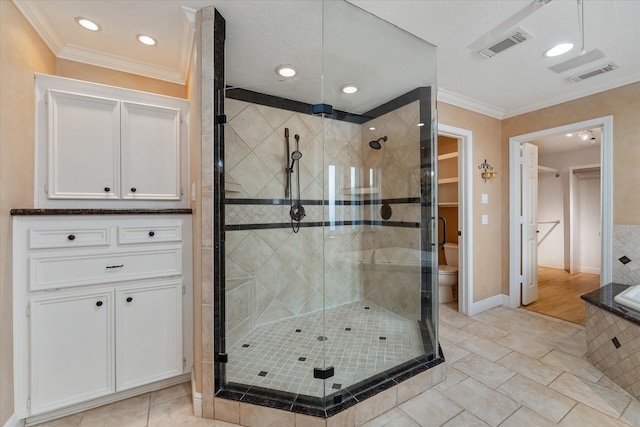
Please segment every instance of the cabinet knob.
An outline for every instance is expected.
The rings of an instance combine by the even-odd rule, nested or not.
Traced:
[[[138,190],[134,187],[133,187],[129,190],[133,193],[134,193]]]
[[[104,187],[104,191],[106,192],[110,192],[111,190],[111,188],[109,187]]]
[[[67,236],[69,237],[67,237],[69,241],[71,241],[75,240],[76,236],[75,238],[75,235],[71,234],[69,235]]]
[[[99,307],[103,305],[103,302],[101,301],[97,301],[96,303],[96,307],[97,306]]]
[[[152,237],[156,234],[155,233],[154,231],[149,231],[148,235],[150,236],[148,237]]]
[[[130,303],[131,301],[132,303],[133,298],[131,297],[127,297],[126,300],[126,302]]]

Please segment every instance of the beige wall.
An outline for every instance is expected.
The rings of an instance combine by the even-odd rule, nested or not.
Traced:
[[[508,202],[502,196],[502,186],[508,186],[508,172],[501,151],[502,124],[500,120],[438,101],[438,123],[469,130],[473,133],[472,160],[472,199],[463,202],[472,203],[473,211],[472,225],[473,229],[473,260],[474,270],[471,282],[473,287],[473,301],[476,302],[503,293],[503,280],[501,271],[508,267],[508,260],[502,256],[503,248],[508,245],[508,234],[504,235],[502,225],[508,218],[503,217],[503,205]],[[485,161],[492,165],[497,173],[497,177],[485,183],[480,176],[480,172],[476,167]],[[489,204],[481,204],[481,193],[488,193]],[[486,226],[481,224],[481,217],[484,213],[489,216],[489,222]]]
[[[190,94],[185,86],[56,58],[16,8],[11,1],[0,0],[0,99],[0,426],[13,414],[12,315],[11,220],[9,209],[33,207],[35,106],[34,97],[34,72],[56,75],[183,98]]]
[[[502,216],[504,220],[502,227],[503,240],[502,257],[503,261],[502,280],[502,293],[508,294],[508,267],[509,259],[508,236],[508,218],[509,214],[508,197],[508,162],[509,138],[515,136],[605,116],[613,115],[613,223],[617,225],[640,225],[640,194],[637,189],[640,178],[640,169],[638,165],[640,158],[640,82],[639,82],[528,113],[502,120],[502,167],[497,170],[502,170]]]
[[[55,57],[32,29],[11,1],[0,1],[0,108],[0,366],[0,426],[13,414],[12,317],[12,275],[11,218],[8,211],[12,208],[27,208],[33,206],[34,164],[34,116],[35,112],[33,71],[55,74]]]

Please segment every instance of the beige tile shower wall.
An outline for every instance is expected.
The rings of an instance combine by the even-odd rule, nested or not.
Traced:
[[[613,229],[613,282],[630,285],[636,285],[640,284],[640,225],[622,225],[614,224]],[[625,257],[630,261],[624,263],[619,259]]]
[[[232,344],[258,325],[355,301],[362,300],[361,264],[342,261],[345,252],[360,250],[361,226],[347,226],[302,228],[295,234],[289,226],[284,228],[234,231],[226,231],[226,301],[227,305],[226,340]],[[295,134],[300,135],[299,146],[303,155],[299,163],[301,199],[322,200],[332,196],[339,200],[349,197],[343,193],[352,187],[352,167],[356,171],[353,186],[361,186],[360,125],[312,116],[227,98],[224,104],[228,122],[225,128],[225,198],[262,199],[284,199],[286,178],[285,169],[286,148],[283,129],[289,128],[290,153],[295,150]],[[241,205],[229,203],[225,207],[225,225],[268,224],[272,223],[289,224],[289,205]],[[338,221],[363,219],[359,207],[306,205],[304,223],[325,221],[334,218]],[[291,179],[297,193],[297,167]]]
[[[419,102],[416,101],[370,121],[362,125],[362,137],[363,163],[365,174],[365,186],[373,188],[378,192],[371,195],[371,199],[379,199],[420,197],[420,129],[417,125],[419,121]],[[369,301],[407,318],[420,319],[420,255],[420,233],[418,228],[390,227],[370,225],[364,228],[362,240],[362,250],[367,258],[363,264],[363,290],[365,300]],[[420,204],[391,204],[392,212],[391,221],[399,221],[420,223]],[[380,212],[381,204],[373,204],[363,206],[365,220],[382,221]],[[371,149],[367,143],[387,135],[387,141],[383,142],[380,150]]]
[[[370,121],[362,125],[362,139],[363,165],[365,173],[365,185],[381,191],[374,198],[395,198],[420,197],[420,129],[417,125],[419,121],[419,103],[416,101]],[[387,136],[387,142],[381,142],[382,147],[379,151],[369,148],[368,142],[382,137]],[[369,169],[374,169],[374,182],[370,182]],[[368,129],[375,126],[374,131]]]
[[[199,342],[201,361],[200,381],[202,397],[202,416],[206,418],[214,418],[214,371],[213,366],[214,356],[213,352],[214,328],[213,320],[214,316],[213,295],[213,206],[213,154],[214,142],[213,109],[214,97],[213,88],[214,76],[213,72],[214,44],[214,7],[206,7],[197,12],[197,51],[199,56],[197,78],[200,85],[200,105],[197,110],[200,114],[200,149],[198,158],[200,174],[199,181],[199,204],[193,208],[199,212],[193,217],[200,219],[200,223],[194,227],[194,231],[200,229],[200,234],[193,240],[200,243],[200,257],[201,298],[200,302],[201,333],[200,337],[194,337],[194,341]]]

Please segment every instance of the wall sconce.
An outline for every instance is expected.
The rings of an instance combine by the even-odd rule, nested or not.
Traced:
[[[481,174],[482,179],[486,182],[487,180],[495,177],[497,173],[493,171],[493,167],[489,164],[488,164],[486,158],[482,164],[478,166],[478,170],[479,169],[483,171]]]

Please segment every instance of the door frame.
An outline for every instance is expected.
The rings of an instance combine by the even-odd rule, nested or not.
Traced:
[[[472,142],[473,138],[472,131],[444,124],[438,123],[437,135],[442,135],[459,140],[458,163],[459,184],[458,189],[459,228],[462,232],[458,239],[459,247],[458,278],[458,311],[466,315],[473,315],[473,288],[471,284],[473,275],[473,253],[472,240],[473,232],[472,221],[473,203],[472,180]]]
[[[569,177],[569,208],[570,228],[569,232],[570,238],[569,244],[570,246],[569,250],[570,254],[569,259],[570,263],[569,268],[570,273],[573,274],[576,272],[576,258],[575,254],[576,240],[576,236],[583,227],[581,224],[582,220],[580,218],[577,229],[574,219],[576,215],[580,210],[576,203],[581,201],[581,193],[578,187],[580,178],[575,175],[575,170],[591,169],[596,167],[600,169],[600,175],[602,175],[601,164],[586,164],[584,165],[578,165],[570,167],[569,172],[570,176]],[[600,267],[601,272],[602,267]]]
[[[520,273],[522,244],[520,231],[521,219],[519,212],[521,193],[520,154],[520,143],[560,134],[574,132],[588,128],[602,127],[601,154],[601,172],[600,185],[601,201],[600,205],[601,217],[601,266],[600,283],[601,287],[612,281],[613,255],[612,243],[613,237],[613,116],[610,115],[516,136],[509,137],[509,254],[520,254],[509,258],[509,292],[508,303],[510,307],[519,307],[521,299],[521,287],[522,277]]]

